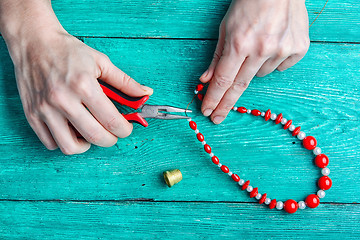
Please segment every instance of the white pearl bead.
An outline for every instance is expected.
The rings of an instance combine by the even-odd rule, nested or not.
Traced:
[[[250,185],[249,185],[246,190],[248,191],[246,192],[252,192],[253,191],[253,187]]]
[[[262,194],[258,193],[255,198],[258,200],[260,200],[262,196]]]
[[[237,111],[238,108],[237,107],[233,107],[233,110],[236,111]]]
[[[189,122],[193,120],[190,118],[187,119]]]
[[[270,198],[266,198],[265,200],[265,204],[268,205],[271,203],[271,199]]]
[[[294,131],[295,130],[295,126],[294,125],[290,125],[289,129],[290,131]]]
[[[196,90],[193,92],[196,94],[200,93]]]
[[[297,138],[300,140],[303,140],[306,136],[306,134],[304,132],[300,131],[298,135],[297,134]]]
[[[215,154],[211,152],[209,155],[211,157],[215,156],[213,155]]]
[[[321,172],[324,176],[328,176],[330,173],[330,169],[328,168],[323,168],[321,171]]]
[[[195,133],[198,134],[199,132],[198,128],[197,130],[196,128]]]
[[[241,187],[245,182],[243,179],[240,179],[238,183]]]
[[[313,151],[314,154],[317,155],[321,154],[321,148],[319,147],[315,147],[315,149]]]
[[[264,117],[265,116],[265,112],[261,112],[261,116]]]
[[[277,118],[277,114],[273,113],[271,115],[271,119],[274,120]]]
[[[283,205],[284,205],[282,201],[278,201],[276,204],[276,208],[279,210],[282,210],[283,209]]]
[[[325,191],[321,190],[320,189],[317,193],[318,197],[320,198],[324,198],[326,194],[325,195]]]
[[[206,141],[202,141],[202,145],[205,145],[206,143]]]
[[[305,209],[306,207],[306,205],[304,201],[299,201],[298,204],[299,209]]]
[[[251,109],[247,109],[247,113],[250,114],[251,113]]]
[[[221,168],[222,164],[220,162],[217,166],[220,168]]]
[[[233,174],[230,170],[228,173],[229,177],[230,176]]]
[[[285,125],[287,123],[287,119],[286,118],[282,118],[281,123],[283,125]]]

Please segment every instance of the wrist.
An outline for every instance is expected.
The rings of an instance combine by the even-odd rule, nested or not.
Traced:
[[[16,45],[25,41],[32,40],[37,40],[50,37],[56,33],[66,33],[66,32],[61,25],[52,9],[50,1],[46,0],[38,1],[40,0],[29,0],[25,1],[11,0],[0,1],[0,30],[9,48],[13,45]]]

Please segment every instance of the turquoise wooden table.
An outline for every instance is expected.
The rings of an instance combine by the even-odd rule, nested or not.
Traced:
[[[169,121],[151,120],[148,128],[136,126],[131,136],[106,149],[93,146],[87,153],[75,156],[65,156],[59,151],[52,152],[45,149],[26,122],[16,87],[13,69],[4,41],[0,39],[0,239],[116,239],[120,238],[153,239],[216,238],[259,239],[314,238],[319,239],[360,238],[360,155],[359,114],[360,84],[359,71],[360,55],[359,0],[331,0],[324,12],[310,29],[312,43],[308,53],[300,63],[283,73],[277,72],[263,78],[255,78],[238,103],[252,108],[271,109],[292,119],[308,134],[316,137],[323,150],[329,157],[333,186],[317,209],[307,209],[291,215],[258,204],[212,164],[195,139],[185,120]],[[209,64],[216,44],[218,27],[230,1],[150,0],[126,0],[78,1],[53,1],[55,12],[66,29],[92,47],[107,54],[114,63],[138,81],[154,88],[155,92],[149,101],[154,104],[168,104],[185,107],[191,98],[199,76]],[[200,115],[199,102],[190,106],[194,111],[193,115],[210,143],[224,163],[243,178],[249,179],[271,198],[301,200],[317,189],[316,182],[321,172],[313,163],[313,155],[302,147],[300,142],[271,122],[255,121],[248,115],[241,116],[232,114],[218,127]],[[162,178],[162,171],[179,168],[183,174],[183,181],[171,188],[167,187]],[[324,4],[324,0],[307,1],[310,21],[314,19]]]

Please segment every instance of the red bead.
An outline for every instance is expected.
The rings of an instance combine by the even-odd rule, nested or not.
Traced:
[[[305,200],[306,204],[309,208],[315,208],[319,205],[320,201],[318,196],[315,194],[310,194],[310,196],[309,194]]]
[[[276,199],[274,199],[270,202],[269,207],[271,209],[272,209],[276,207],[276,202],[277,204]]]
[[[303,145],[306,149],[311,150],[312,150],[316,147],[317,143],[316,139],[312,136],[308,136],[304,138],[303,141]]]
[[[275,120],[275,124],[279,124],[281,121],[283,117],[282,113],[280,113]]]
[[[207,144],[205,144],[204,147],[205,152],[206,152],[210,154],[211,152],[211,147]]]
[[[315,164],[320,168],[325,168],[329,163],[329,158],[324,154],[320,154],[316,156],[315,160]]]
[[[213,156],[212,158],[212,162],[217,165],[218,163],[219,165],[219,160],[217,156]]]
[[[200,92],[201,91],[202,91],[204,87],[203,84],[198,84],[196,87],[196,91]]]
[[[301,127],[299,126],[297,127],[296,127],[292,133],[292,136],[295,136],[299,134]]]
[[[232,174],[231,178],[232,176],[232,178],[235,182],[239,182],[240,181],[240,177],[236,174]]]
[[[246,113],[247,111],[248,110],[244,107],[240,107],[236,110],[241,113]]]
[[[284,204],[284,210],[289,213],[291,214],[296,212],[298,208],[298,203],[294,200],[291,199],[287,200]]]
[[[228,173],[229,172],[229,168],[227,166],[223,165],[222,164],[221,169],[224,173]]]
[[[332,180],[327,176],[325,176],[321,177],[318,181],[318,184],[319,188],[323,190],[327,190],[331,188],[332,184]]]
[[[271,115],[271,111],[272,110],[268,109],[265,114],[264,119],[265,117],[265,121],[268,121],[270,119]]]
[[[197,124],[193,121],[190,121],[189,124],[190,128],[194,130],[198,129],[197,128]]]
[[[265,202],[267,195],[268,194],[264,193],[259,201],[259,204],[263,204]]]
[[[250,194],[250,198],[251,198],[255,197],[258,193],[258,188],[257,187],[253,189]]]
[[[252,115],[257,116],[261,115],[261,112],[259,110],[255,109],[251,111]]]
[[[203,134],[199,133],[197,134],[197,138],[200,142],[204,141],[204,137]]]
[[[244,190],[249,186],[250,182],[248,179],[243,185],[241,188],[243,190]]]
[[[199,93],[197,96],[200,101],[202,101],[204,96],[204,95]]]
[[[292,120],[288,120],[286,124],[284,126],[284,130],[288,129],[292,123]]]

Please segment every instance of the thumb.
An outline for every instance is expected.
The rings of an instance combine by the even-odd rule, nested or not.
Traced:
[[[149,87],[140,84],[125,73],[114,65],[107,57],[106,59],[99,62],[99,65],[101,73],[99,79],[100,79],[118,89],[122,92],[128,95],[128,96],[137,97],[148,95],[152,95],[154,90]]]
[[[224,23],[221,23],[219,31],[219,37],[215,52],[214,53],[212,61],[210,65],[206,71],[201,75],[200,80],[201,82],[206,83],[211,80],[214,74],[215,70],[216,67],[221,57],[225,42],[225,28]]]

